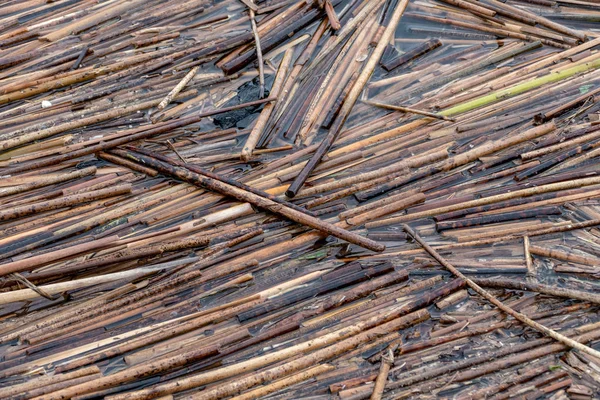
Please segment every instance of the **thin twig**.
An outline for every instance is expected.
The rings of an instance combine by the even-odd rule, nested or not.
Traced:
[[[187,162],[183,157],[177,150],[171,142],[170,140],[167,140],[166,143],[168,147],[172,150],[183,163],[187,163]]]
[[[260,86],[259,93],[259,98],[263,98],[265,89],[264,78],[264,71],[263,58],[259,35],[256,23],[255,16],[255,11],[250,7],[250,18],[254,37],[256,46],[256,50],[257,58],[259,73],[259,82]],[[251,3],[254,2],[251,0],[247,0]]]
[[[370,400],[381,400],[382,396],[388,377],[389,371],[394,362],[394,357],[393,350],[388,347],[387,349],[387,353],[382,354],[380,370],[376,379],[372,394],[371,395]]]
[[[336,13],[330,0],[324,0],[322,6],[326,12],[328,19],[332,29],[334,30],[338,30],[342,27]]]
[[[74,70],[78,69],[85,56],[90,52],[90,50],[88,46],[87,46],[83,48],[83,49],[76,60],[74,64],[72,65],[71,70]]]
[[[41,288],[30,282],[29,280],[19,273],[16,272],[9,275],[14,279],[14,280],[21,283],[38,294],[40,296],[52,301],[56,300],[62,296],[59,295],[52,295],[47,292]]]

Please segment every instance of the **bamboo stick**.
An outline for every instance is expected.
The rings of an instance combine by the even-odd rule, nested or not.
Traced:
[[[371,400],[380,400],[385,389],[385,385],[388,378],[389,371],[394,362],[394,358],[393,351],[389,348],[387,354],[383,354],[381,358],[381,363],[380,370],[375,381],[375,384],[373,388],[373,391],[370,397]]]
[[[35,389],[49,385],[70,380],[75,378],[93,375],[100,373],[98,366],[91,366],[67,373],[41,377],[19,384],[5,387],[0,390],[0,395],[6,398]]]
[[[531,254],[548,257],[555,258],[561,260],[589,265],[593,266],[600,265],[600,259],[596,258],[597,257],[584,256],[555,249],[549,249],[539,246],[530,245],[529,249]]]
[[[247,139],[242,151],[241,156],[244,161],[247,161],[252,155],[256,146],[273,111],[276,107],[276,103],[268,103],[263,109],[255,125]],[[285,52],[281,61],[272,87],[269,95],[280,98],[281,97],[283,85],[287,76],[287,72],[291,64],[292,59],[293,49],[289,49]]]
[[[184,77],[167,95],[158,105],[157,108],[159,111],[165,109],[175,96],[176,96],[183,90],[188,83],[192,80],[199,70],[198,66],[191,69]]]

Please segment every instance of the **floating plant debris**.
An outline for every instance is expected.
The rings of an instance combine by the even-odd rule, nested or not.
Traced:
[[[6,0],[0,8],[0,399],[75,399],[339,399],[592,399],[600,397],[600,110],[600,3],[596,0],[105,0]]]

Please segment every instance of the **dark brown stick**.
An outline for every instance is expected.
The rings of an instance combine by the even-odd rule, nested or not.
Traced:
[[[130,159],[140,162],[162,173],[208,189],[215,191],[224,195],[233,197],[240,201],[249,203],[255,206],[266,210],[312,228],[373,251],[383,251],[385,246],[376,242],[306,214],[302,213],[266,198],[265,198],[211,178],[204,176],[181,167],[171,165],[147,156],[132,153],[128,151],[127,155]]]

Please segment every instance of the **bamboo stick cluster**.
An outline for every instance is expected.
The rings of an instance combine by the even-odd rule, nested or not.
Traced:
[[[301,0],[205,0],[7,1],[0,4],[0,367],[0,399],[64,399],[405,399],[431,395],[455,399],[514,398],[593,399],[599,395],[600,174],[597,167],[600,148],[597,99],[600,88],[600,39],[595,23],[600,6],[596,1],[512,0]]]

